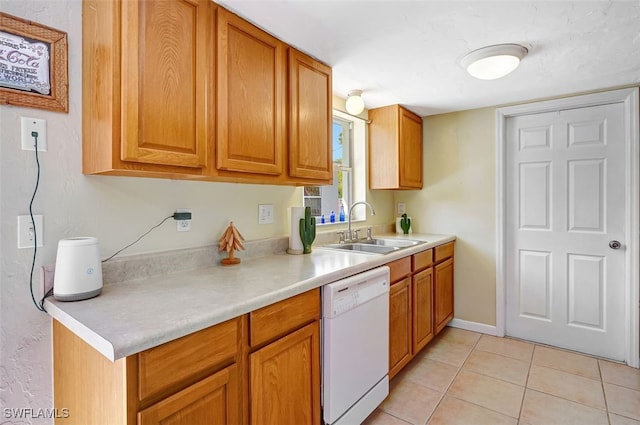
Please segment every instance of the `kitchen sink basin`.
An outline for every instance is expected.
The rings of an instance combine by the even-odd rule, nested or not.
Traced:
[[[421,241],[404,239],[388,238],[373,238],[375,239],[358,241],[358,243],[375,245],[380,246],[385,246],[401,248],[409,247],[421,244],[427,241]]]
[[[336,244],[326,245],[323,247],[328,248],[349,251],[370,253],[377,254],[387,254],[398,250],[401,248],[397,247],[387,246],[362,243],[352,243]]]
[[[375,254],[388,254],[402,249],[421,244],[426,243],[426,241],[420,241],[403,239],[387,238],[376,238],[369,240],[362,240],[355,242],[336,244],[324,245],[325,248],[356,252],[361,252]]]

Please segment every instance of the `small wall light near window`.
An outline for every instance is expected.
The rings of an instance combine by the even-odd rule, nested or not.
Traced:
[[[473,76],[479,79],[490,80],[497,79],[507,75],[516,69],[522,59],[529,53],[527,48],[518,44],[499,44],[480,48],[469,53],[461,59],[461,65]]]
[[[362,94],[362,90],[351,90],[348,94],[345,104],[345,107],[348,113],[352,115],[357,115],[361,113],[364,109],[365,105],[363,100],[361,96]]]

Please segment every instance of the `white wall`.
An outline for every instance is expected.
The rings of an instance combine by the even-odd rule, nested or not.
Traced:
[[[28,214],[28,205],[34,185],[36,168],[33,152],[21,152],[19,133],[21,115],[47,119],[49,151],[40,155],[42,170],[40,187],[34,206],[35,213],[44,215],[44,247],[38,251],[37,266],[54,263],[57,241],[65,237],[89,235],[99,238],[103,258],[116,251],[178,208],[189,208],[193,211],[192,232],[177,234],[174,222],[170,220],[126,252],[130,254],[209,245],[217,240],[231,219],[248,240],[288,235],[287,210],[289,206],[302,204],[301,188],[100,176],[84,176],[81,172],[81,0],[2,0],[1,7],[2,12],[44,24],[68,33],[69,53],[70,110],[68,114],[48,112],[43,110],[6,106],[0,106],[0,326],[0,408],[51,408],[52,401],[51,318],[32,306],[28,286],[32,249],[16,249],[16,215]],[[383,224],[392,222],[392,191],[367,193],[367,199],[375,205],[378,214],[368,220],[368,224]],[[275,208],[275,224],[257,225],[258,203],[272,203]],[[32,423],[51,423],[49,419],[35,419]]]
[[[457,235],[455,270],[455,318],[491,325],[495,325],[495,269],[496,265],[495,242],[496,238],[495,227],[495,108],[482,109],[424,117],[423,122],[423,163],[424,186],[422,191],[396,191],[395,202],[405,202],[408,214],[412,217],[412,226],[416,232],[453,234]]]

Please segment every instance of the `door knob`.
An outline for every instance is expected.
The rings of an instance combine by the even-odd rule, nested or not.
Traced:
[[[609,247],[612,249],[618,249],[622,246],[620,242],[615,240],[613,240],[609,242]]]

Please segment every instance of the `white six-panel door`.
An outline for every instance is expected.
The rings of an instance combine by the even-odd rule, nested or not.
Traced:
[[[507,335],[548,344],[617,360],[625,360],[625,266],[625,215],[628,207],[626,199],[624,109],[622,102],[604,105],[512,117],[506,121],[506,193],[505,230],[506,326]],[[621,243],[617,250],[614,241]]]

